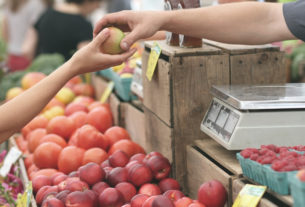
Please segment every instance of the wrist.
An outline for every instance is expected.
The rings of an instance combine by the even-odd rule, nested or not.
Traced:
[[[174,14],[175,11],[162,11],[162,13],[160,15],[161,21],[160,30],[170,31],[171,29],[172,21]]]

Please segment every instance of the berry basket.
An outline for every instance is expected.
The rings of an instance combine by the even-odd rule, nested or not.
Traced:
[[[97,74],[109,80],[112,80],[113,78],[113,71],[110,67],[109,69],[101,70],[96,72]]]
[[[132,94],[131,89],[132,77],[124,78],[120,77],[117,73],[113,72],[113,80],[115,84],[115,86],[114,86],[116,94],[124,101],[129,101],[137,99],[137,97],[136,96]]]
[[[237,159],[238,159],[242,169],[243,173],[243,175],[251,179],[254,179],[254,172],[253,174],[251,163],[248,161],[252,161],[250,159],[246,159],[239,153],[237,153]]]
[[[304,207],[305,205],[305,182],[301,182],[296,176],[296,172],[289,177],[290,183],[291,194],[293,198],[294,203],[294,207]]]

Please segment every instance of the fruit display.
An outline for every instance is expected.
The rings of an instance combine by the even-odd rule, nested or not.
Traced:
[[[15,206],[16,206],[16,203],[18,194],[19,194],[24,192],[24,188],[22,180],[17,176],[21,173],[20,172],[19,168],[17,165],[13,165],[10,170],[7,176],[3,177],[4,178],[0,177],[0,206],[6,207]],[[0,154],[0,169],[2,166],[3,162],[6,155],[6,151],[2,151]]]
[[[289,194],[289,182],[290,176],[294,175],[296,171],[305,168],[305,146],[284,147],[280,147],[273,145],[262,145],[260,149],[249,148],[245,149],[236,155],[241,165],[244,175],[250,178],[259,183],[267,186],[274,191],[280,194]]]
[[[23,71],[19,71],[8,73],[3,75],[0,82],[0,101],[7,99],[6,95],[8,94],[8,90],[12,90],[14,88],[18,88],[13,91],[15,92],[9,92],[14,94],[18,92],[21,87],[24,91],[24,87],[28,87],[30,83],[34,83],[36,76],[23,81],[20,80],[29,73],[36,72],[42,73],[46,75],[50,74],[53,71],[57,68],[64,63],[64,58],[62,55],[58,54],[42,54],[37,57],[27,69]],[[1,49],[1,45],[0,43],[0,47]],[[28,75],[31,76],[33,75]],[[11,98],[10,96],[9,99]]]

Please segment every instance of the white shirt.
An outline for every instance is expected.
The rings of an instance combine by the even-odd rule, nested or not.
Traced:
[[[21,50],[23,42],[27,32],[31,25],[33,25],[37,20],[40,16],[43,11],[44,11],[45,7],[41,0],[29,0],[16,12],[12,12],[8,7],[5,11],[5,14],[7,21],[9,39],[8,44],[8,51],[10,54],[19,55],[23,52]]]

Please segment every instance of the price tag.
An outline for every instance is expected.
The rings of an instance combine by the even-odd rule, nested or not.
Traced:
[[[12,165],[17,161],[22,154],[22,152],[18,149],[16,147],[12,147],[4,160],[3,165],[0,170],[0,176],[5,177],[6,177],[10,170]]]
[[[146,74],[146,76],[150,82],[152,78],[158,61],[159,57],[161,53],[161,49],[158,43],[155,42],[152,48],[151,47],[151,52],[149,57],[147,69]]]
[[[256,207],[266,190],[267,187],[266,186],[262,186],[246,184],[240,192],[237,197],[233,205],[233,207]]]
[[[31,200],[32,196],[32,183],[30,182],[28,182],[26,186],[26,188],[23,194],[18,194],[17,203],[17,207],[29,207],[30,205]]]
[[[111,93],[113,90],[114,86],[114,82],[112,81],[111,80],[108,84],[108,85],[101,97],[100,101],[101,103],[105,103],[109,97]]]

